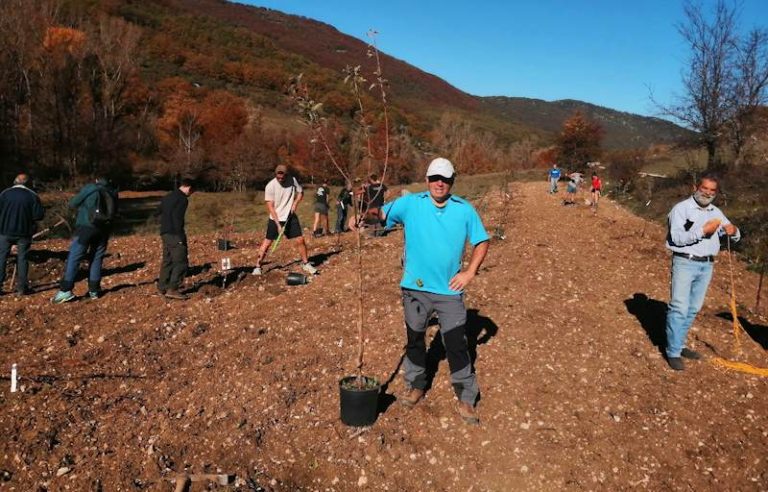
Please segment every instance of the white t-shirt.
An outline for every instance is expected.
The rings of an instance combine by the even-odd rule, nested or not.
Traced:
[[[279,221],[283,222],[286,221],[293,205],[296,195],[304,191],[294,176],[288,176],[284,185],[282,184],[274,177],[267,185],[265,189],[265,201],[272,201],[274,205]]]

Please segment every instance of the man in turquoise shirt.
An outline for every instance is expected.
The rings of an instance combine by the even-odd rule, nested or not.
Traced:
[[[404,362],[405,378],[409,391],[400,401],[406,406],[412,407],[420,401],[426,390],[426,353],[425,332],[431,315],[434,311],[438,316],[453,386],[459,401],[458,411],[464,421],[471,424],[479,424],[475,407],[479,394],[479,388],[470,357],[465,333],[466,311],[463,301],[463,291],[475,276],[487,253],[489,237],[478,214],[469,202],[450,193],[456,176],[453,166],[447,159],[437,158],[430,163],[426,175],[427,192],[410,194],[383,206],[387,227],[403,223],[405,240],[404,274],[401,283],[407,337],[406,354]],[[473,246],[472,256],[466,269],[461,271],[461,259],[467,241]]]

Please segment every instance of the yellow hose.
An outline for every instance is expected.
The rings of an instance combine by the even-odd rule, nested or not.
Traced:
[[[745,331],[739,320],[736,304],[736,299],[732,257],[730,246],[730,236],[727,243],[730,273],[731,292],[729,305],[732,318],[732,322],[734,337],[734,347],[737,354],[742,355],[740,337]],[[712,364],[725,369],[764,377],[768,377],[768,368],[761,368],[746,363],[728,360],[720,357],[709,358],[709,360]]]

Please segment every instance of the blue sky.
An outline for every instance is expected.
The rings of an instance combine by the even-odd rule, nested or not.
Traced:
[[[342,32],[365,40],[369,27],[379,31],[378,43],[381,50],[444,79],[463,91],[480,96],[498,95],[528,97],[548,100],[577,99],[620,110],[646,115],[657,115],[649,99],[651,89],[657,100],[667,103],[681,92],[681,74],[688,52],[675,27],[683,20],[683,3],[677,0],[592,0],[483,1],[389,0],[378,3],[342,0],[238,0],[242,2],[312,18],[332,25]],[[740,5],[740,25],[745,29],[768,26],[768,0],[741,0]],[[714,0],[702,1],[706,9],[714,4]]]

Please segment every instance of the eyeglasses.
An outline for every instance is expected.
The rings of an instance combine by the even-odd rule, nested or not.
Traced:
[[[452,185],[454,181],[454,177],[452,177],[448,178],[440,175],[432,175],[427,178],[430,183],[435,183],[433,182],[441,181],[447,184]]]

